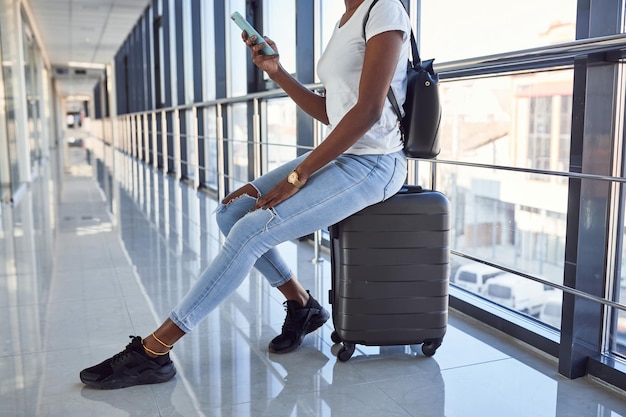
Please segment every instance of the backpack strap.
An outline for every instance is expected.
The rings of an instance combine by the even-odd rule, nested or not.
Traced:
[[[408,68],[415,67],[421,65],[421,60],[419,54],[415,37],[411,27],[411,48],[412,60],[407,61]],[[402,122],[402,115],[401,110],[391,86],[390,87],[387,96],[399,121]],[[379,0],[373,0],[364,18],[363,25],[363,39],[366,40],[366,35],[365,31],[367,22],[372,9]],[[401,122],[400,125],[400,130],[404,139],[406,133]],[[401,2],[403,9],[405,5]]]
[[[411,27],[411,42],[412,62],[412,66],[418,65],[422,62],[419,54],[415,37]],[[366,29],[366,25],[370,15],[371,11],[378,0],[373,0],[364,18],[363,25],[363,34],[362,36],[365,41],[366,35],[365,31]],[[408,12],[404,6],[401,0],[400,2],[408,15]]]
[[[366,24],[369,18],[371,11],[374,6],[378,1],[379,0],[373,0],[369,7],[367,12],[364,18],[363,25],[363,37],[365,40],[365,30]]]

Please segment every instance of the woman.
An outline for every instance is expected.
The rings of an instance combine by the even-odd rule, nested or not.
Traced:
[[[330,315],[299,283],[274,247],[280,243],[307,235],[337,222],[366,207],[390,197],[400,189],[406,177],[406,163],[396,116],[386,97],[391,84],[400,104],[404,103],[410,22],[399,0],[380,0],[371,10],[363,40],[363,21],[373,0],[345,0],[346,8],[318,64],[318,74],[326,90],[325,96],[317,95],[306,88],[281,67],[278,55],[269,56],[259,53],[266,43],[254,44],[255,39],[242,36],[252,55],[253,62],[274,81],[306,112],[331,128],[325,140],[312,151],[260,177],[226,197],[217,209],[217,223],[226,237],[224,246],[193,287],[161,326],[146,338],[134,337],[125,350],[95,366],[81,371],[80,378],[85,384],[100,388],[115,388],[168,381],[176,372],[168,353],[176,341],[190,331],[239,286],[254,265],[285,297],[287,316],[280,334],[269,343],[269,352],[287,353],[299,347],[304,336],[323,325]],[[277,52],[277,46],[268,38],[264,40]]]

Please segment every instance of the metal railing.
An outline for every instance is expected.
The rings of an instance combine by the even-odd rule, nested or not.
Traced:
[[[440,74],[441,80],[498,73],[572,65],[577,58],[586,58],[591,62],[616,62],[626,57],[626,34],[618,34],[575,41],[517,51],[453,61],[433,65]]]

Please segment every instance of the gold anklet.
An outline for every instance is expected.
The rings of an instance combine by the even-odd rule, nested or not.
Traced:
[[[142,340],[142,345],[145,350],[146,351],[156,356],[163,356],[168,354],[169,352],[169,350],[165,352],[156,352],[152,350],[145,346],[145,345]]]
[[[169,345],[165,343],[158,338],[156,336],[154,332],[151,335],[155,340],[163,346],[170,349],[174,346],[173,345]]]

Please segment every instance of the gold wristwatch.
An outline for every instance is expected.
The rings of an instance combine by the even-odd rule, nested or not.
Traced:
[[[295,170],[291,172],[287,178],[287,181],[294,186],[299,189],[303,187],[305,183],[301,181],[300,182],[299,175]]]

